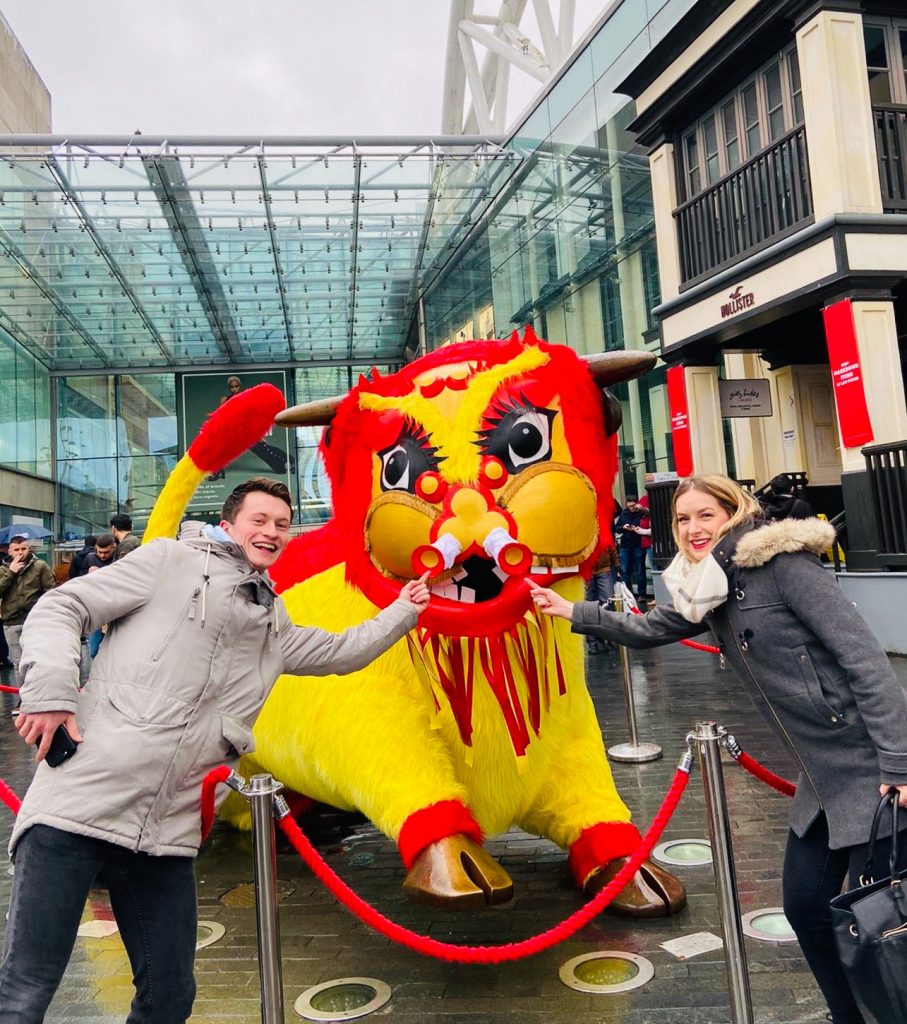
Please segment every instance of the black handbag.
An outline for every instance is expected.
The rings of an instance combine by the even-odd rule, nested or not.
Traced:
[[[839,956],[858,1006],[869,1024],[904,1024],[907,1020],[907,869],[897,875],[898,835],[898,791],[890,789],[881,800],[875,814],[870,835],[867,864],[860,879],[860,887],[837,896],[830,903],[834,936]],[[875,882],[871,875],[879,824],[890,805],[892,818],[892,833],[889,877]]]

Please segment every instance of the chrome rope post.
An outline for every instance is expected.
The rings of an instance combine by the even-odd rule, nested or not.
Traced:
[[[725,950],[725,963],[730,995],[733,1024],[754,1024],[742,923],[737,890],[735,867],[720,752],[726,731],[714,722],[698,722],[693,735],[703,783],[713,857],[713,865]]]
[[[660,759],[663,755],[662,748],[654,743],[640,743],[637,728],[635,702],[630,664],[629,652],[626,646],[618,644],[629,736],[629,742],[616,745],[608,748],[607,755],[613,761],[625,763],[643,763]],[[617,612],[624,612],[624,602],[619,597],[613,597],[610,602],[612,609]]]
[[[275,796],[283,786],[268,774],[252,775],[248,788],[244,792],[251,806],[257,931],[261,1000],[261,1024],[284,1024],[284,1007],[281,965],[280,937],[278,920],[275,817]]]

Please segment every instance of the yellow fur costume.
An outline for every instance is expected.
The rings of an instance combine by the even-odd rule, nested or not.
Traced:
[[[583,597],[583,581],[609,537],[617,441],[599,385],[632,375],[651,363],[648,357],[602,356],[592,369],[569,349],[544,343],[528,333],[505,342],[472,342],[430,354],[389,378],[363,379],[343,401],[299,407],[277,417],[281,423],[330,423],[322,448],[333,488],[336,518],[320,531],[292,542],[271,573],[294,622],[338,631],[368,618],[394,598],[404,580],[429,570],[434,594],[415,631],[364,670],[342,678],[279,678],[255,726],[256,753],[244,762],[244,772],[268,771],[295,791],[338,808],[360,810],[399,845],[406,866],[408,895],[446,905],[474,905],[508,898],[509,878],[480,849],[481,838],[517,825],[567,848],[580,886],[635,849],[639,836],[613,783],[591,699],[584,685],[583,643],[566,622],[538,616],[527,594],[526,575],[576,601]],[[201,463],[194,444],[162,494],[145,537],[173,533],[195,479],[217,467],[210,441]],[[218,413],[218,427],[254,444],[247,407],[230,417],[231,400]],[[231,816],[244,825],[245,804],[235,803]]]

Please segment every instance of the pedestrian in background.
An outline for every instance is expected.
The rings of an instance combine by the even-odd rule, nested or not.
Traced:
[[[74,554],[69,566],[68,575],[69,579],[73,579],[83,575],[87,572],[87,567],[86,561],[89,555],[94,552],[97,541],[96,535],[89,535],[84,538],[82,549]]]
[[[131,517],[123,513],[119,513],[112,516],[109,522],[112,534],[116,542],[116,550],[114,554],[114,559],[119,560],[140,546],[140,540],[132,531],[133,526]]]
[[[116,557],[116,542],[113,534],[102,534],[97,538],[94,551],[89,553],[84,560],[85,571],[83,575],[92,573],[104,567],[112,565]],[[97,655],[104,637],[104,631],[102,626],[91,632],[87,638],[87,645],[90,658],[94,659]]]
[[[641,616],[623,616],[589,603],[571,604],[554,591],[529,584],[539,610],[571,620],[575,631],[600,636],[633,647],[651,647],[712,631],[725,661],[732,666],[799,769],[782,875],[784,910],[830,1008],[832,1024],[863,1024],[864,1020],[851,993],[835,948],[829,906],[849,874],[849,888],[857,887],[866,861],[869,832],[880,794],[897,788],[901,807],[907,805],[907,696],[872,632],[817,557],[834,540],[834,528],[817,518],[765,523],[757,500],[725,476],[692,477],[681,482],[674,495],[673,530],[679,552],[662,577],[673,600]],[[880,830],[872,873],[876,879],[889,875],[890,817]],[[907,869],[907,843],[902,836],[898,852],[898,869]]]
[[[773,520],[779,520],[788,518],[797,519],[807,519],[814,515],[811,505],[805,500],[797,496],[793,480],[786,472],[776,476],[769,482],[767,494],[762,500],[764,514],[766,519]]]
[[[55,584],[53,573],[47,564],[35,556],[26,537],[12,536],[8,546],[8,553],[0,566],[0,614],[13,667],[18,676],[21,656],[20,636],[26,619],[42,595],[53,588]]]
[[[640,505],[636,495],[627,495],[625,508],[618,516],[615,523],[615,538],[618,544],[623,582],[633,591],[635,585],[637,601],[644,609],[647,599],[647,584],[645,560],[645,554],[642,544],[644,526],[641,525],[646,517],[646,510]]]

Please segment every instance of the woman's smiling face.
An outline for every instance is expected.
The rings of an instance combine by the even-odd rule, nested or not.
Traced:
[[[682,494],[676,501],[675,512],[678,534],[682,551],[685,556],[694,561],[701,561],[711,550],[721,527],[729,521],[730,515],[715,498],[703,491],[692,489]]]

